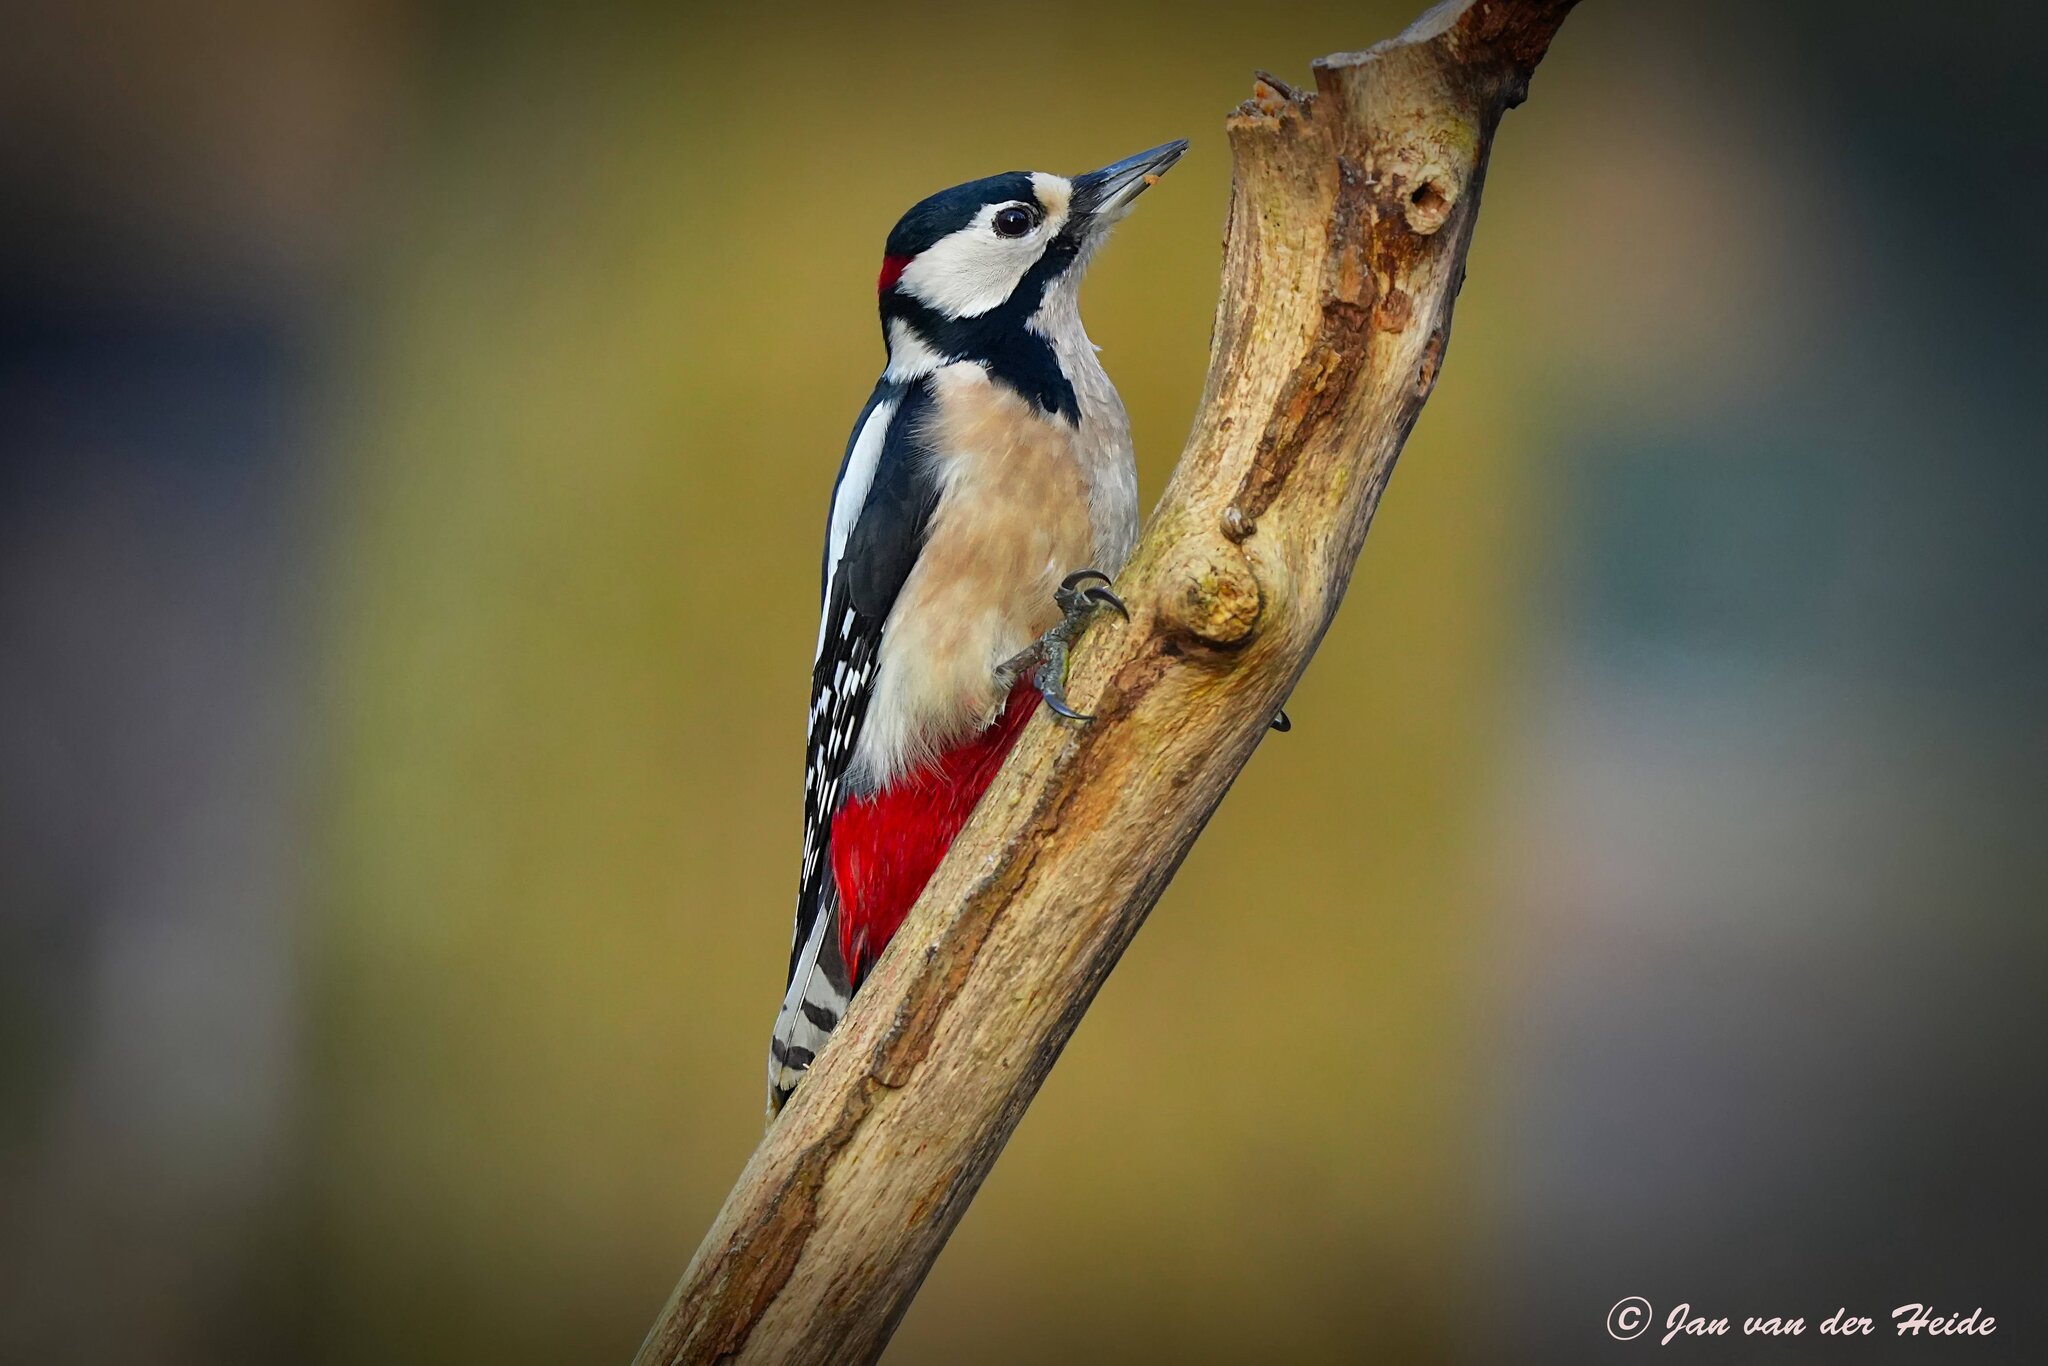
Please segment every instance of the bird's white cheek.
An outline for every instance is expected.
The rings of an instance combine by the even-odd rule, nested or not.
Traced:
[[[1046,243],[1037,233],[1015,240],[1002,240],[977,227],[946,237],[918,256],[904,271],[898,286],[935,310],[953,317],[977,317],[1003,304],[1042,253]]]

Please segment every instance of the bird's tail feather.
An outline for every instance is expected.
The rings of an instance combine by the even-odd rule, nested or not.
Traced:
[[[839,905],[829,886],[793,966],[789,984],[775,1022],[768,1066],[768,1107],[770,1115],[777,1115],[847,1009],[853,989],[841,955],[838,930]]]

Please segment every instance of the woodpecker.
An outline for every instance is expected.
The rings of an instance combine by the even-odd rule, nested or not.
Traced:
[[[986,789],[1038,702],[1078,722],[1063,687],[1067,648],[1097,611],[1124,609],[1109,586],[1131,552],[1138,526],[1136,473],[1127,415],[1082,326],[1077,295],[1083,271],[1111,228],[1187,148],[1180,139],[1081,176],[1012,171],[956,186],[915,204],[888,234],[877,285],[888,363],[853,428],[830,501],[808,727],[802,867],[786,993],[776,1019],[769,1059],[769,1112],[779,1113]]]

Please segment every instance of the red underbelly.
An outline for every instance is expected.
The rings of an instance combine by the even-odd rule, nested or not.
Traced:
[[[833,871],[841,909],[839,925],[840,950],[856,986],[892,938],[1001,765],[1040,699],[1028,680],[1019,682],[1002,713],[987,730],[914,770],[874,795],[847,801],[834,816],[830,840]]]

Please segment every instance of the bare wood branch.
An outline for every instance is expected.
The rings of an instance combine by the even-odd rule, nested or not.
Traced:
[[[1285,700],[1334,617],[1390,471],[1439,373],[1497,121],[1515,103],[1574,0],[1447,0],[1389,43],[1315,62],[1315,91],[1297,92],[1265,74],[1227,123],[1236,169],[1209,376],[1185,454],[1118,586],[1134,619],[1095,626],[1075,665],[1071,696],[1101,719],[1082,728],[1036,719],[781,1119],[758,1147],[643,1347],[638,1362],[859,1362],[876,1357],[1096,992]]]

